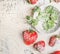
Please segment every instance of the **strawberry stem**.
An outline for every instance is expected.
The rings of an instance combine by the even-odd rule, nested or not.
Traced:
[[[55,36],[59,39],[60,39],[60,36]]]
[[[31,33],[35,31],[31,29],[29,30]]]

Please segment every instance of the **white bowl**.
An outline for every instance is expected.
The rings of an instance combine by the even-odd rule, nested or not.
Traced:
[[[42,26],[42,22],[43,24],[42,20],[43,21],[42,19],[35,28],[40,32],[49,33],[53,33],[54,32],[59,28],[60,24],[59,21],[60,23],[60,12],[58,8],[57,8],[55,4],[54,5],[52,4],[46,4],[48,5],[44,5],[40,7],[42,11],[47,7],[50,5],[56,8],[59,14],[59,19],[58,17],[57,23],[55,27],[48,31],[44,30]]]

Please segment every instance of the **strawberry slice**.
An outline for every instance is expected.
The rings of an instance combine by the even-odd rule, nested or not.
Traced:
[[[49,40],[49,44],[48,42],[49,46],[53,47],[55,45],[56,41],[58,41],[60,38],[60,36],[56,35],[52,35]]]
[[[57,36],[58,35],[52,35],[54,36],[50,37],[49,44],[52,48],[55,44],[57,39],[56,40]]]
[[[29,3],[34,4],[36,4],[38,0],[29,0]]]
[[[59,49],[58,51],[55,51],[52,53],[49,54],[60,54],[60,53]]]
[[[32,46],[36,49],[36,50],[40,52],[44,50],[45,46],[45,42],[44,41],[40,41],[36,43]]]
[[[23,33],[23,39],[26,45],[30,45],[34,43],[37,39],[38,35],[36,31],[32,30],[25,30]]]
[[[58,3],[60,2],[60,0],[53,0]]]

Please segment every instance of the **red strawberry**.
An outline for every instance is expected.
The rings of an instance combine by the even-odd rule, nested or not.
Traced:
[[[45,46],[45,42],[44,41],[40,41],[36,43],[32,46],[36,49],[36,50],[40,52],[44,50]]]
[[[49,54],[60,54],[60,51],[56,51],[52,53]]]
[[[55,44],[58,38],[59,40],[60,38],[60,36],[56,35],[52,35],[54,36],[50,37],[49,44],[52,48]]]
[[[58,35],[52,35],[54,36],[50,37],[49,44],[51,47],[55,45],[56,41],[56,36]]]
[[[29,0],[29,3],[34,4],[36,4],[38,0]]]
[[[30,45],[34,43],[36,40],[38,36],[36,31],[30,30],[25,30],[23,33],[23,38],[26,45]]]
[[[60,0],[53,0],[58,3],[60,2]]]

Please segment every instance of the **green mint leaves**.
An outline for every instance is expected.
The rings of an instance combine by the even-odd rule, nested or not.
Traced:
[[[48,31],[50,29],[54,27],[55,23],[55,22],[58,18],[58,12],[56,8],[50,5],[51,6],[46,7],[45,12],[48,16],[48,20],[46,20],[46,21],[43,27],[44,27],[44,29]]]
[[[27,22],[33,26],[39,25],[38,24],[41,19],[45,20],[43,24],[43,28],[47,31],[52,28],[54,27],[55,23],[55,22],[58,18],[58,12],[56,8],[50,5],[47,7],[46,7],[44,11],[40,11],[42,10],[37,6],[35,6],[35,7],[32,11],[33,15],[31,16],[26,16]]]
[[[40,13],[40,8],[38,6],[34,6],[36,7],[31,11],[33,12],[33,16],[26,16],[27,22],[33,26],[36,26],[38,23],[39,22],[38,17]],[[38,14],[34,19],[34,13],[37,12]]]

